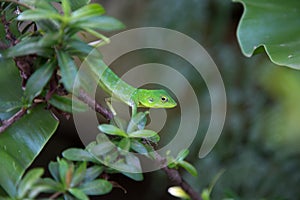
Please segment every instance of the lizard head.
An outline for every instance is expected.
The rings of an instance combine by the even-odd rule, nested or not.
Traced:
[[[139,107],[160,108],[172,108],[176,106],[177,104],[175,100],[164,90],[153,90],[139,89],[138,92]]]

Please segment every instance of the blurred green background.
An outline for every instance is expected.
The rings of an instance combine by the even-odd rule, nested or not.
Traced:
[[[198,152],[210,119],[210,98],[206,87],[203,81],[195,75],[192,67],[175,56],[167,53],[151,51],[141,51],[121,58],[114,63],[112,67],[120,75],[133,66],[150,62],[157,62],[166,64],[180,70],[189,81],[197,94],[201,109],[201,119],[199,133],[197,137],[190,148],[191,152],[187,160],[195,165],[199,173],[198,177],[193,177],[183,171],[185,179],[199,192],[210,185],[213,179],[220,171],[226,170],[218,180],[212,192],[212,199],[232,198],[237,199],[300,199],[300,158],[300,143],[300,109],[298,105],[300,101],[300,72],[272,64],[264,53],[247,59],[242,55],[236,39],[236,29],[243,10],[242,5],[233,3],[228,0],[130,0],[125,1],[115,0],[98,0],[106,8],[107,14],[113,16],[121,21],[126,25],[127,29],[152,26],[168,28],[179,31],[198,41],[209,53],[217,65],[224,81],[228,102],[226,123],[220,139],[211,153],[203,159],[198,159]],[[110,194],[98,199],[146,199],[176,199],[167,193],[167,189],[171,184],[163,172],[159,171],[145,174],[145,181],[138,183],[121,176],[111,177],[127,190],[126,195],[122,190],[117,188]],[[35,162],[34,166],[45,166],[65,149],[74,145],[82,146],[77,136],[72,120],[63,120],[58,131]],[[167,112],[171,116],[170,123],[179,123],[175,120],[179,115],[178,110]],[[172,135],[164,134],[162,138],[162,143],[172,139]],[[168,127],[161,132],[168,132]]]

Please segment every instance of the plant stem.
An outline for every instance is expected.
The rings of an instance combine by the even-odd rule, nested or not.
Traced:
[[[5,120],[2,121],[2,125],[0,127],[0,133],[4,132],[6,129],[18,120],[23,116],[25,115],[28,109],[23,108],[20,110],[15,114],[11,117],[9,119]]]
[[[78,94],[77,98],[85,103],[91,108],[102,115],[103,116],[109,121],[113,118],[113,114],[108,110],[98,103],[92,98],[83,90],[80,90]]]
[[[61,192],[57,192],[55,193],[48,198],[50,199],[54,199],[58,197],[63,193]]]
[[[34,9],[32,7],[28,5],[18,1],[19,0],[4,0],[4,2],[9,2],[14,3],[29,9]]]
[[[161,165],[163,165],[162,169],[166,174],[171,181],[176,185],[181,187],[190,197],[193,200],[202,200],[201,195],[196,192],[187,182],[183,179],[178,170],[169,168],[166,165],[167,162],[165,158],[161,157],[158,153],[154,151],[157,159]]]

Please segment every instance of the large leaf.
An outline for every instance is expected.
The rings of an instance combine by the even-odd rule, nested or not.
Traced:
[[[0,134],[0,156],[2,162],[0,166],[0,183],[3,188],[11,195],[15,195],[15,186],[26,169],[32,163],[35,158],[40,152],[46,143],[52,135],[56,129],[58,124],[54,118],[49,111],[45,110],[43,104],[34,108],[30,113],[23,117],[9,128],[5,132]]]
[[[300,14],[300,0],[291,0],[284,2],[281,0],[234,0],[232,1],[241,2],[244,6],[244,13],[240,22],[237,33],[239,43],[244,54],[249,57],[253,54],[255,50],[262,46],[265,48],[266,52],[270,58],[275,64],[287,66],[293,68],[300,69],[300,20],[299,22]]]
[[[16,185],[25,171],[39,153],[56,129],[58,124],[57,120],[52,116],[50,112],[44,109],[44,105],[37,106],[10,127],[0,134],[0,156],[1,160],[0,169],[0,185],[9,195],[14,196],[16,195]],[[22,97],[21,82],[18,70],[11,61],[5,61],[1,60],[0,89],[2,94],[0,97],[0,103],[10,101],[17,101]],[[5,119],[11,116],[14,113],[0,113],[1,119]]]
[[[0,185],[11,195],[15,195],[15,188],[16,184],[27,168],[33,161],[40,152],[46,143],[52,135],[56,129],[58,124],[48,110],[44,110],[44,106],[40,105],[33,109],[30,114],[28,114],[22,118],[0,135],[0,156],[2,160],[0,174]]]

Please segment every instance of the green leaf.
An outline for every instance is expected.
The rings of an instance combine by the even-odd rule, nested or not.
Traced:
[[[0,96],[0,105],[4,106],[3,107],[3,111],[1,108],[0,116],[1,120],[3,120],[9,118],[13,113],[8,111],[13,109],[13,107],[18,107],[18,104],[23,104],[21,98],[22,100],[23,92],[21,87],[21,79],[19,75],[19,72],[16,66],[15,67],[15,63],[12,59],[10,60],[1,60],[1,64],[0,83],[0,90],[2,94],[6,94]],[[10,81],[13,80],[15,81]],[[2,112],[5,111],[7,112]]]
[[[46,41],[45,37],[50,37],[52,35],[55,39],[58,35],[59,37],[61,36],[59,32],[60,27],[60,23],[59,22],[55,20],[48,19],[46,20],[42,20],[34,22],[36,23],[36,24],[39,28],[39,30],[44,32],[47,33],[44,37],[41,38],[40,43],[45,43],[51,45],[55,44],[52,42],[58,43],[59,41],[60,40],[55,40],[54,42],[53,38],[47,38],[50,40]]]
[[[58,125],[57,121],[50,112],[44,109],[45,105],[41,104],[33,108],[30,113],[26,114],[19,120],[3,132],[0,135],[0,157],[2,160],[0,174],[0,186],[11,196],[17,196],[16,186],[27,168],[33,161],[40,152],[55,131]],[[12,60],[1,60],[0,89],[1,93],[6,95],[0,95],[0,104],[12,101],[19,101],[22,97],[23,93],[21,87],[21,79],[17,68]],[[2,120],[10,117],[15,113],[0,113],[0,117]]]
[[[67,91],[72,92],[75,79],[76,79],[77,71],[78,71],[76,65],[74,61],[69,54],[68,54],[61,50],[59,50],[55,53],[57,54],[58,62],[61,71],[62,81]]]
[[[33,186],[40,178],[43,175],[44,171],[44,170],[40,168],[35,168],[37,169],[30,170],[19,183],[18,185],[18,189],[17,194],[18,192],[18,198],[23,198]]]
[[[60,96],[55,94],[51,96],[51,97],[48,101],[50,104],[57,108],[61,110],[69,113],[78,112],[84,112],[88,110],[88,106],[82,102],[78,100],[74,99],[76,98],[71,98],[67,96]]]
[[[127,123],[126,121],[122,119],[117,116],[116,115],[113,119],[114,124],[118,127],[124,131],[126,131]]]
[[[113,167],[121,173],[130,178],[134,180],[139,181],[143,180],[142,170],[140,162],[138,158],[132,154],[128,154],[125,156],[125,160],[119,160],[118,162],[114,163],[113,162]]]
[[[77,21],[77,20],[81,20],[85,18],[89,18],[91,17],[98,16],[102,15],[105,11],[103,7],[101,5],[97,4],[89,4],[87,5],[82,7],[77,10],[73,11],[71,15],[71,19],[70,23],[73,23]]]
[[[61,36],[59,32],[57,31],[58,32],[54,32],[47,33],[41,37],[42,38],[38,41],[38,45],[44,47],[50,47],[50,48],[59,43],[60,42],[60,38]],[[45,23],[45,21],[41,22],[40,21],[40,25],[42,23]],[[51,23],[49,20],[46,22]],[[53,27],[53,26],[52,24],[51,27]],[[53,32],[53,28],[52,29]]]
[[[239,24],[237,34],[239,43],[244,54],[249,57],[261,46],[263,46],[271,60],[274,64],[282,65],[300,70],[300,50],[299,41],[300,23],[298,19],[300,18],[300,2],[297,0],[291,0],[285,3],[280,0],[235,0],[233,1],[242,3],[244,7],[244,13]]]
[[[122,174],[136,181],[143,181],[144,180],[143,175],[142,173],[133,173],[121,172]]]
[[[59,182],[52,180],[54,179],[49,178],[45,178],[41,180],[38,185],[42,187],[38,190],[49,193],[57,192],[61,192],[65,190],[64,186]]]
[[[44,105],[39,105],[32,109],[31,113],[24,116],[10,127],[5,132],[0,134],[0,156],[3,161],[1,165],[0,176],[0,184],[10,195],[14,195],[16,193],[15,186],[26,169],[33,161],[35,157],[39,154],[42,149],[52,135],[56,129],[58,124],[49,111],[44,110]]]
[[[33,6],[31,7],[35,6],[36,2],[36,0],[20,0],[18,1],[29,6]]]
[[[115,146],[112,142],[108,141],[107,142],[103,142],[96,145],[91,149],[89,150],[93,155],[98,156],[103,156],[107,154],[115,148]]]
[[[140,112],[138,113],[132,117],[128,125],[127,129],[127,133],[129,133],[139,129],[139,124],[146,124],[146,115],[150,113],[148,112]]]
[[[42,1],[34,0],[35,1],[34,4],[35,7],[41,9],[49,10],[50,11],[57,12],[57,9],[51,4],[54,2],[58,2],[58,3],[62,1],[60,0],[46,0]]]
[[[148,153],[148,151],[146,147],[140,142],[136,140],[131,140],[131,148],[138,153],[147,155]]]
[[[130,147],[130,143],[131,143],[129,138],[124,138],[118,143],[118,147],[123,150],[127,152],[129,151]]]
[[[71,8],[70,1],[68,0],[61,0],[62,9],[64,13],[64,15],[69,16],[71,12]]]
[[[61,181],[64,185],[65,187],[69,187],[67,185],[67,181],[69,174],[70,170],[73,171],[73,167],[74,167],[73,165],[69,165],[69,163],[64,159],[60,159],[62,160],[58,160],[58,169],[59,177]]]
[[[181,160],[183,161],[179,161],[178,164],[178,165],[182,167],[192,175],[195,176],[199,175],[198,174],[198,173],[195,167],[189,163],[185,161]]]
[[[86,171],[87,170],[87,166],[86,162],[81,162],[83,163],[79,163],[79,165],[75,170],[73,174],[72,180],[70,186],[70,187],[74,187],[78,185],[84,180]]]
[[[29,102],[32,102],[33,99],[41,93],[43,89],[50,79],[54,71],[55,67],[55,62],[47,62],[33,73],[32,75],[29,79],[26,85],[25,94],[25,96],[29,98]]]
[[[187,149],[182,149],[178,154],[176,158],[177,161],[181,161],[185,159],[188,155],[189,154],[189,150]]]
[[[28,20],[33,21],[49,19],[60,20],[61,20],[62,22],[63,18],[59,13],[54,11],[54,10],[45,9],[41,9],[37,8],[38,9],[34,9],[26,10],[20,14],[17,18],[17,20],[23,21]]]
[[[89,55],[89,54],[94,48],[86,43],[78,39],[71,39],[67,41],[67,44],[66,51],[72,55],[77,56],[85,57]]]
[[[98,144],[106,142],[110,142],[109,138],[104,134],[102,133],[98,134],[96,137],[96,141]],[[94,146],[97,144],[93,145]]]
[[[84,181],[85,182],[90,182],[100,176],[100,174],[104,171],[104,167],[103,166],[95,165],[91,167],[89,167],[86,171]]]
[[[105,180],[101,179],[97,179],[97,180],[92,181],[84,184],[79,187],[86,195],[101,195],[109,193],[112,189],[112,184],[109,182]]]
[[[66,150],[62,153],[63,157],[69,160],[74,161],[87,161],[91,162],[95,160],[94,159],[91,154],[87,151],[82,149],[74,148],[70,148]]]
[[[81,189],[75,188],[70,188],[68,191],[75,197],[78,199],[83,200],[89,200],[89,198]]]
[[[59,166],[57,162],[55,162],[51,161],[48,166],[49,171],[54,179],[57,181],[60,181],[59,174]]]
[[[90,3],[90,0],[78,0],[74,1],[74,0],[70,2],[71,6],[71,8],[73,11],[78,9]]]
[[[20,101],[8,101],[10,102],[5,102],[0,105],[0,113],[9,112],[10,112],[16,109],[21,108],[23,107],[23,103]]]
[[[154,143],[158,143],[160,140],[160,136],[157,134],[153,136],[146,139]]]
[[[125,28],[125,25],[118,20],[112,17],[106,16],[97,16],[95,17],[88,18],[80,20],[79,20],[75,22],[71,26],[80,28],[85,29],[92,29],[104,31],[112,31],[119,30]]]
[[[158,134],[154,131],[150,130],[139,130],[131,133],[128,133],[128,136],[131,138],[147,138],[152,137]]]
[[[68,193],[64,193],[63,195],[63,199],[66,200],[76,200],[73,196]]]
[[[31,37],[29,38],[25,38],[18,43],[18,44],[14,46],[9,48],[3,52],[3,57],[6,58],[11,58],[28,55],[32,54],[36,54],[41,56],[48,57],[52,55],[53,51],[52,49],[46,46],[44,46],[39,42],[41,38],[42,37]]]
[[[122,130],[115,126],[108,124],[101,124],[103,125],[99,125],[98,127],[101,132],[111,135],[114,135],[124,137],[128,137],[128,135]]]
[[[209,190],[205,188],[205,190],[204,188],[201,194],[202,199],[205,200],[210,200],[210,194]]]
[[[29,194],[28,195],[28,199],[36,199],[37,196],[41,193],[52,193],[58,190],[54,190],[53,186],[49,185],[47,185],[39,183],[38,185],[37,185],[32,188],[31,189]]]

